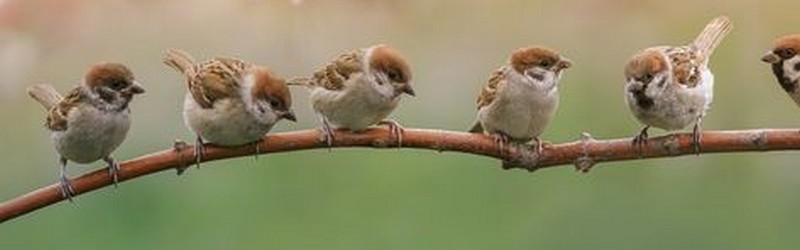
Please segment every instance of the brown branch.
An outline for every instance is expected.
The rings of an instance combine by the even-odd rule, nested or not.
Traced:
[[[573,163],[578,170],[586,171],[597,162],[629,160],[643,158],[657,158],[693,154],[690,134],[674,134],[650,139],[641,151],[633,147],[630,139],[594,140],[585,132],[580,140],[561,144],[545,145],[542,155],[538,156],[527,147],[505,147],[501,157],[498,146],[491,137],[469,133],[422,129],[405,129],[402,147],[429,149],[440,151],[455,151],[504,159],[508,166],[519,166],[530,170]],[[711,153],[753,151],[793,150],[800,149],[800,129],[760,129],[758,130],[726,131],[707,131],[702,134],[702,153]],[[190,149],[179,151],[169,149],[122,162],[119,174],[121,182],[149,174],[178,167],[182,163],[189,166],[194,163],[193,154]],[[63,200],[57,184],[52,184],[29,193],[4,202],[0,206],[0,223],[23,215]],[[260,153],[285,152],[325,147],[317,130],[300,131],[271,134],[260,145]],[[369,147],[378,148],[397,147],[396,142],[387,129],[375,128],[359,134],[337,131],[335,135],[334,147]],[[106,169],[100,169],[73,179],[71,182],[77,195],[89,192],[113,184]],[[222,148],[208,145],[203,161],[208,161],[253,155],[256,149],[252,145],[230,148]]]

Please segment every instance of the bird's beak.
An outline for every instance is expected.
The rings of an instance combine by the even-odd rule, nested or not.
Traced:
[[[770,64],[774,64],[780,62],[780,58],[774,53],[771,51],[766,52],[761,58],[762,61]]]
[[[297,121],[296,117],[292,110],[287,110],[289,111],[285,111],[281,116],[283,118],[294,122],[298,122]]]
[[[407,83],[403,85],[400,90],[404,93],[405,93],[411,96],[415,96],[415,92],[412,87],[411,84],[412,83]]]
[[[570,68],[572,65],[572,61],[566,58],[561,58],[561,59],[556,65],[557,71],[560,71],[564,69]]]
[[[128,87],[128,88],[126,91],[127,93],[132,95],[135,94],[140,94],[145,93],[145,91],[143,87],[136,81],[134,81],[132,85]]]

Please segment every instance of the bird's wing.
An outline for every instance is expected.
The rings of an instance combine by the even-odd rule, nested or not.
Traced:
[[[342,90],[345,86],[345,82],[351,78],[353,74],[361,73],[363,68],[363,56],[361,51],[353,51],[342,54],[314,73],[309,83],[313,87],[321,87],[330,90]]]
[[[491,104],[495,100],[499,90],[504,87],[507,81],[506,78],[505,68],[503,67],[493,72],[489,79],[487,83],[481,91],[478,97],[477,102],[477,108],[480,109]]]
[[[81,92],[80,87],[75,87],[59,102],[49,110],[48,115],[46,119],[45,126],[49,129],[53,131],[63,131],[67,130],[68,126],[68,114],[72,109],[76,107],[81,103],[85,101],[85,95]]]

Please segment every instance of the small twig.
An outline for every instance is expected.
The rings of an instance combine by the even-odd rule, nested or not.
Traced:
[[[691,143],[692,137],[691,133],[683,133],[651,138],[641,152],[633,147],[630,138],[606,140],[596,140],[587,135],[577,141],[547,146],[536,162],[537,166],[528,166],[530,170],[568,164],[589,164],[584,167],[603,162],[665,157],[694,154]],[[724,131],[707,131],[703,133],[702,147],[703,154],[712,153],[752,151],[800,150],[800,129],[760,129],[758,130]],[[440,151],[453,151],[481,155],[496,158],[500,157],[497,145],[491,137],[478,134],[424,129],[409,129],[404,129],[404,135],[402,147],[428,149]],[[146,155],[120,163],[119,180],[121,182],[165,170],[193,164],[196,160],[189,154],[182,154],[171,149]],[[0,204],[0,223],[12,219],[64,200],[59,190],[58,183],[47,186],[4,202]],[[272,134],[260,143],[260,153],[264,154],[320,148],[328,146],[319,140],[319,130],[304,130],[300,131]],[[388,129],[376,128],[357,134],[335,131],[335,143],[332,147],[372,147],[376,145],[392,145],[397,142],[391,137]],[[105,169],[99,169],[71,180],[76,196],[113,184],[112,178]],[[255,153],[251,143],[240,147],[223,148],[207,144],[203,162],[243,156],[251,156]],[[517,159],[522,154],[531,153],[516,150],[510,153],[504,153],[505,160]]]

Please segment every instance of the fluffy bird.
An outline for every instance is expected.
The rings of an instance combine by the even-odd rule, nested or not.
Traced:
[[[490,77],[488,82],[479,94],[477,102],[478,106],[477,118],[469,132],[482,133],[493,136],[502,153],[506,143],[513,142],[518,145],[535,139],[535,150],[539,155],[542,151],[540,136],[556,112],[559,100],[558,87],[563,70],[572,66],[571,61],[552,49],[541,47],[529,47],[518,49],[511,54],[506,65],[499,68]]]
[[[51,85],[37,85],[30,87],[27,91],[30,96],[42,105],[48,112],[45,127],[50,131],[55,147],[59,154],[60,174],[60,190],[62,195],[71,201],[75,193],[70,183],[65,169],[68,161],[85,164],[102,159],[108,164],[108,170],[113,179],[115,186],[118,182],[118,175],[119,167],[116,161],[110,155],[124,140],[131,124],[129,104],[134,95],[144,93],[142,86],[136,81],[132,72],[124,65],[117,63],[100,63],[90,67],[83,80],[82,84],[76,87],[63,98]]]
[[[163,62],[185,76],[188,91],[185,96],[183,110],[183,118],[188,128],[196,134],[195,155],[198,166],[203,154],[203,143],[207,142],[222,146],[236,146],[254,143],[257,154],[259,150],[258,144],[277,122],[283,119],[297,121],[291,107],[292,102],[290,93],[284,80],[263,66],[252,64],[235,58],[218,57],[198,63],[188,53],[174,49],[165,51]],[[184,170],[179,169],[179,175]]]
[[[794,34],[781,37],[775,40],[773,48],[765,53],[761,60],[771,65],[773,73],[779,84],[798,106],[800,106],[800,89],[798,85],[800,81],[800,56],[797,54],[800,53],[800,34]]]
[[[693,124],[693,147],[696,153],[700,153],[701,127],[701,122],[712,102],[714,77],[708,66],[709,59],[714,50],[732,28],[732,22],[726,17],[722,16],[711,20],[691,44],[683,46],[661,46],[648,48],[636,54],[630,59],[625,68],[625,99],[631,111],[638,121],[646,125],[634,139],[633,144],[641,150],[648,137],[648,130],[651,126],[670,131],[683,129]]]
[[[305,86],[311,90],[310,98],[313,109],[321,118],[324,140],[330,148],[333,142],[333,130],[341,128],[356,132],[362,131],[370,126],[378,124],[388,125],[398,143],[402,145],[402,127],[396,122],[387,118],[398,105],[402,94],[415,95],[412,85],[412,77],[410,67],[399,51],[385,45],[377,45],[344,53],[335,58],[313,74],[311,78],[297,78],[290,80],[290,84]]]

